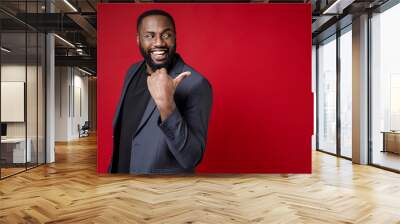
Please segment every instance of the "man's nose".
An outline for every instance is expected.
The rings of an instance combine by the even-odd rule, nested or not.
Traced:
[[[157,46],[165,46],[165,42],[161,36],[157,35],[155,39],[155,41],[154,45]]]

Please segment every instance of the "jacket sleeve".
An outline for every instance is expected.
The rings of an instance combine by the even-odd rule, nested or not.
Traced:
[[[207,137],[208,125],[212,104],[212,90],[211,86],[207,80],[205,78],[191,90],[187,99],[185,106],[178,109],[178,106],[162,123],[160,117],[158,120],[158,125],[166,137],[166,141],[169,149],[181,166],[186,169],[193,169],[198,165],[202,158],[204,153]]]

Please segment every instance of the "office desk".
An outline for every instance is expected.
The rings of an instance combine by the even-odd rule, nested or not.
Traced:
[[[383,152],[390,152],[400,154],[400,132],[396,131],[398,132],[387,131],[389,132],[382,132],[383,134]]]
[[[20,163],[31,162],[31,148],[32,142],[30,138],[27,138],[27,140],[25,143],[25,138],[7,138],[5,139],[1,139],[1,153],[2,159],[5,159],[6,163]],[[26,142],[28,143],[25,152],[25,148]]]

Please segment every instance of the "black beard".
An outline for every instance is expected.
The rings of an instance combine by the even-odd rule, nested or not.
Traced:
[[[147,65],[149,65],[152,71],[155,71],[159,69],[164,68],[168,70],[169,71],[175,55],[176,49],[176,45],[172,46],[172,48],[167,48],[168,55],[167,60],[165,63],[159,64],[154,63],[154,62],[151,58],[150,53],[148,50],[147,53],[140,43],[140,51]]]

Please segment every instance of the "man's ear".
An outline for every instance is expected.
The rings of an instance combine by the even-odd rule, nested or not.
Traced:
[[[139,33],[136,34],[137,45],[139,46]]]

